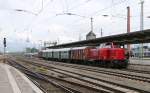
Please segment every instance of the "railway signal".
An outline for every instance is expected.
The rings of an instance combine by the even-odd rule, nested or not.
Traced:
[[[6,60],[5,56],[6,50],[6,39],[5,37],[3,41],[4,47],[4,54],[3,52],[4,58],[4,64]]]
[[[3,45],[4,43],[4,47],[6,47],[6,38],[4,38]]]

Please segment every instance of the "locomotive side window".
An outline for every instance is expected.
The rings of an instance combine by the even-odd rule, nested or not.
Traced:
[[[112,46],[110,45],[106,45],[105,48],[112,48]]]

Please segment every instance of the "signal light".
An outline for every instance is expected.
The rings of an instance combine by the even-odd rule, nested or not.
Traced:
[[[4,47],[6,47],[6,38],[4,38],[3,45],[4,43]]]

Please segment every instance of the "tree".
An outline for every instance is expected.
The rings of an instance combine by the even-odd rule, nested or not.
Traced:
[[[26,52],[29,53],[33,53],[38,52],[38,49],[37,49],[33,47],[34,48],[26,48]]]

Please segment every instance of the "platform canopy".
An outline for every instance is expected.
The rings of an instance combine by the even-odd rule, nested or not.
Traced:
[[[85,40],[74,42],[67,43],[61,44],[54,46],[50,46],[46,48],[57,48],[72,47],[87,46],[94,46],[98,45],[102,43],[111,42],[116,42],[114,43],[122,45],[129,44],[133,44],[146,43],[150,43],[150,29],[146,29],[148,30],[139,31],[135,31],[133,32],[120,34],[108,36],[98,38],[89,40]]]

